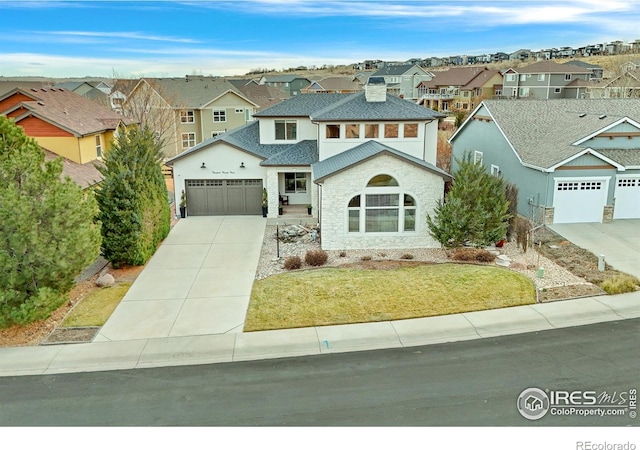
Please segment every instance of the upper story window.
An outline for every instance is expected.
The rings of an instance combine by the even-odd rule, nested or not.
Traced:
[[[407,138],[414,138],[418,137],[418,124],[416,123],[408,123],[404,124],[404,137]]]
[[[244,114],[245,111],[244,108],[235,108],[235,113],[238,114]]]
[[[297,122],[294,120],[275,120],[275,140],[297,140]]]
[[[195,146],[195,133],[191,132],[187,132],[189,133],[181,133],[182,148],[185,149]]]
[[[474,163],[476,164],[480,164],[480,166],[483,162],[483,152],[478,151],[474,151]]]
[[[379,136],[379,124],[365,124],[365,138],[370,139],[377,139]]]
[[[326,138],[329,139],[339,139],[340,137],[340,125],[338,124],[330,124],[326,125]]]
[[[520,74],[520,81],[522,82],[526,81],[527,77],[527,75],[525,74]]]
[[[195,122],[195,118],[194,111],[192,110],[182,110],[184,111],[180,111],[180,119],[181,123],[193,123]]]
[[[213,117],[213,122],[226,122],[226,110],[222,109],[224,110],[214,110],[212,111]]]
[[[384,127],[384,137],[387,138],[398,138],[399,125],[397,124],[385,124]]]
[[[97,158],[101,158],[102,156],[102,150],[101,137],[100,135],[96,135],[95,138],[96,150],[96,154]]]
[[[346,137],[348,139],[356,139],[360,137],[360,124],[347,124],[345,125]]]
[[[508,74],[506,74],[506,81],[509,82],[515,82],[516,80],[516,75],[512,73]]]
[[[572,75],[570,74],[565,74],[564,78],[566,82],[567,81],[571,81],[572,77]]]
[[[545,81],[545,74],[538,74],[537,78],[539,82],[540,81]]]
[[[400,78],[398,77],[390,77],[389,79],[389,83],[398,83],[400,82]]]

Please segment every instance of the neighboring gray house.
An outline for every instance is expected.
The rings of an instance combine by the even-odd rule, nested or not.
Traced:
[[[327,94],[299,95],[255,114],[256,121],[204,142],[167,161],[173,168],[175,193],[186,192],[188,215],[260,214],[263,188],[268,192],[268,217],[286,220],[289,212],[311,205],[320,225],[322,249],[406,248],[438,247],[439,245],[429,234],[426,218],[443,197],[445,182],[452,178],[436,166],[438,121],[443,115],[387,93],[382,79],[372,78],[362,92],[351,94]],[[279,212],[279,202],[287,202]]]
[[[585,98],[591,74],[590,69],[569,64],[559,64],[552,61],[542,61],[526,66],[508,69],[504,73],[503,88],[502,95],[511,98],[550,99],[569,98]]]
[[[590,70],[589,80],[594,81],[599,81],[603,79],[604,75],[604,68],[600,66],[592,64],[587,63],[583,61],[577,60],[572,60],[562,64],[569,64],[575,66],[581,67]]]
[[[519,190],[518,211],[521,215],[533,218],[538,223],[609,222],[616,219],[640,218],[640,99],[566,100],[487,100],[482,102],[450,139],[453,158],[459,158],[466,152],[472,152],[476,161],[484,165],[489,172],[517,185]]]
[[[383,77],[387,86],[387,90],[390,94],[404,98],[408,100],[417,101],[420,96],[418,92],[418,86],[421,82],[431,80],[434,75],[430,72],[426,71],[421,67],[417,65],[405,64],[388,65],[371,75],[373,77]]]
[[[301,90],[309,86],[312,82],[308,78],[298,75],[269,75],[260,77],[259,84],[282,89],[289,97],[299,95]]]

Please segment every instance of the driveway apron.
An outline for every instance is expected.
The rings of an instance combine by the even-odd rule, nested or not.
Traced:
[[[596,255],[604,255],[605,261],[614,268],[640,278],[640,220],[634,219],[627,219],[623,220],[617,220],[610,224],[596,223],[559,224],[550,225],[551,229],[576,245],[590,251]]]
[[[110,318],[97,335],[93,342],[217,334],[242,332],[253,282],[261,250],[266,222],[262,217],[250,216],[210,216],[206,217],[188,217],[179,221],[137,278]]]

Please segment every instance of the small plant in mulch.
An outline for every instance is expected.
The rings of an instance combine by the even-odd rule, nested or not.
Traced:
[[[373,258],[369,255],[365,255],[365,256],[360,257],[361,261],[371,261],[372,259]]]
[[[306,252],[305,257],[305,263],[311,266],[321,266],[327,263],[328,259],[328,253],[322,250],[311,250]]]
[[[301,268],[302,266],[302,261],[300,257],[298,256],[290,256],[285,259],[283,267],[287,270],[296,270]]]
[[[399,258],[406,260],[410,260],[414,258],[414,256],[413,255],[409,253],[405,253]]]
[[[347,255],[346,251],[340,251],[338,255],[339,257],[343,258],[347,256]]]
[[[484,249],[474,248],[468,247],[464,247],[455,250],[452,255],[452,259],[456,261],[473,262],[492,262],[496,259],[496,255]]]

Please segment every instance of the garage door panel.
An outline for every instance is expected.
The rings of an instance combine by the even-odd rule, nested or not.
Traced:
[[[632,177],[619,177],[616,181],[615,198],[614,219],[631,219],[640,218],[640,176],[636,176]]]
[[[186,180],[186,187],[188,210],[188,215],[236,215],[261,214],[262,190],[263,182],[260,178],[253,180]]]
[[[603,210],[606,204],[607,192],[607,183],[603,180],[588,180],[573,179],[569,180],[557,180],[554,195],[554,223],[573,223],[602,222]]]

